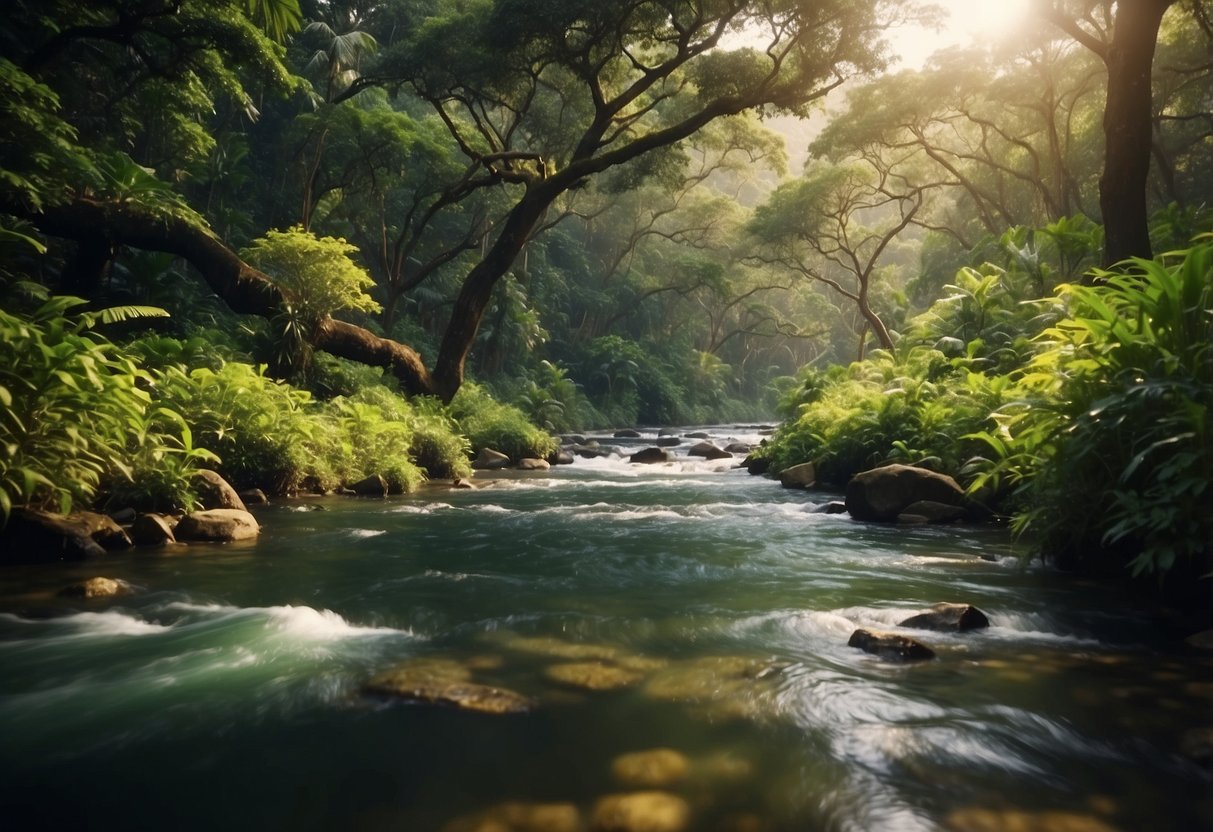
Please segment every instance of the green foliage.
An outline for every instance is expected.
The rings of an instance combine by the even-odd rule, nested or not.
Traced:
[[[1022,509],[1015,522],[1020,532],[1032,532],[1042,552],[1067,565],[1097,568],[1128,563],[1133,574],[1179,572],[1194,577],[1210,568],[1213,515],[1208,510],[1213,472],[1213,444],[1209,416],[1213,403],[1213,243],[1206,238],[1192,248],[1150,260],[1132,260],[1128,273],[1099,272],[1097,286],[1062,286],[1059,291],[1069,315],[1041,336],[1041,349],[1020,381],[1020,400],[999,413],[999,430],[980,434],[996,455],[982,479],[1016,485]]]
[[[319,237],[297,226],[283,232],[272,230],[253,242],[242,253],[246,260],[271,276],[293,307],[301,311],[307,318],[317,321],[342,310],[379,311],[381,306],[366,293],[374,284],[367,272],[350,258],[358,249],[341,238]]]
[[[188,431],[172,411],[151,407],[151,375],[92,328],[98,323],[138,316],[149,310],[130,308],[71,314],[84,301],[67,297],[52,297],[26,316],[0,310],[0,446],[0,509],[6,517],[14,504],[52,505],[65,512],[76,503],[90,504],[103,484],[142,488],[151,500],[189,504],[192,500],[187,479],[193,464],[206,457],[193,452]],[[134,487],[132,478],[146,474],[144,462],[153,458],[171,461],[156,482],[146,480]],[[157,429],[165,419],[172,423],[172,430]]]
[[[5,161],[0,167],[0,198],[37,210],[62,202],[81,184],[93,181],[97,174],[86,150],[76,143],[76,131],[60,115],[59,97],[47,86],[36,81],[5,57],[0,57],[0,157]]]
[[[856,473],[887,462],[921,465],[966,479],[971,458],[983,447],[976,441],[959,441],[963,436],[992,425],[990,413],[1004,402],[1010,383],[1005,377],[990,377],[967,369],[965,359],[950,360],[939,351],[918,347],[901,362],[881,350],[843,372],[804,372],[798,387],[784,399],[784,408],[797,404],[797,417],[783,425],[762,452],[776,472],[807,460],[815,463],[820,481],[842,486]]]
[[[566,369],[547,360],[541,360],[538,366],[525,380],[521,381],[511,403],[526,414],[530,420],[545,430],[560,433],[581,429],[592,420],[593,407],[574,381],[568,377]]]
[[[195,443],[217,454],[223,460],[218,470],[235,488],[261,487],[269,493],[282,494],[299,489],[310,476],[313,480],[311,484],[330,488],[337,484],[336,475],[324,457],[312,453],[313,444],[323,445],[323,438],[304,410],[311,401],[310,394],[264,376],[264,368],[231,361],[214,370],[204,366],[188,371],[170,366],[158,379],[160,400],[181,414],[192,428]]]
[[[525,458],[545,458],[558,448],[558,441],[548,433],[536,427],[519,408],[495,401],[482,387],[473,383],[465,383],[450,403],[449,409],[460,430],[469,439],[473,451],[492,449],[505,454],[515,461]]]

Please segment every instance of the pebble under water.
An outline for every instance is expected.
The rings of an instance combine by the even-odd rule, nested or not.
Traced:
[[[386,500],[327,498],[286,501],[257,510],[263,536],[248,544],[134,551],[85,565],[9,568],[0,574],[0,806],[8,829],[171,830],[415,830],[419,832],[623,830],[813,832],[820,830],[1186,831],[1213,828],[1210,773],[1184,751],[1195,732],[1213,729],[1213,659],[1184,646],[1112,589],[1063,579],[1018,561],[1006,533],[996,528],[875,526],[815,511],[834,495],[792,491],[732,466],[680,456],[670,463],[645,467],[617,459],[584,460],[543,473],[504,473],[469,491],[438,489]],[[400,666],[428,680],[506,690],[533,706],[526,713],[482,713],[368,693],[369,680]],[[899,630],[896,623],[940,600],[975,604],[990,617],[990,629],[962,634]],[[895,665],[846,645],[856,627],[893,629],[930,645],[936,659]],[[59,587],[94,574],[127,580],[137,592],[97,602],[57,598]],[[715,441],[757,441],[752,429],[715,428]]]

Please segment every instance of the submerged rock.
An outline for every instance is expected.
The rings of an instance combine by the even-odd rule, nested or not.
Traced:
[[[898,464],[892,464],[860,473],[854,476],[848,484],[846,492],[846,506],[853,518],[865,521],[892,522],[910,506],[920,501],[926,501],[964,508],[967,502],[964,492],[952,477],[922,468]]]
[[[522,636],[515,633],[490,633],[485,637],[490,641],[510,650],[538,655],[574,660],[613,660],[621,655],[620,649],[610,645],[572,642],[553,637],[541,636]]]
[[[462,477],[454,479],[451,483],[451,488],[461,490],[474,489],[475,487],[474,483],[469,479]]]
[[[687,757],[674,749],[666,748],[658,748],[649,750],[627,753],[616,757],[611,766],[611,771],[615,780],[625,787],[634,788],[667,788],[686,779],[690,766]]]
[[[946,828],[955,832],[1118,832],[1118,828],[1092,815],[1056,810],[1039,812],[974,808],[966,808],[952,811],[945,820]]]
[[[867,630],[860,628],[853,632],[848,642],[848,646],[855,647],[884,659],[902,662],[928,660],[935,657],[934,651],[922,644],[910,638],[891,633]]]
[[[591,661],[552,665],[544,671],[546,677],[561,684],[593,691],[603,691],[614,690],[630,686],[640,681],[643,676],[638,672],[599,661]]]
[[[197,492],[199,500],[203,509],[235,509],[243,511],[248,509],[242,499],[232,486],[218,472],[208,469],[197,469],[193,475],[192,482]]]
[[[656,464],[670,461],[670,456],[668,452],[658,447],[653,447],[644,449],[633,454],[629,458],[629,462],[637,464]]]
[[[933,605],[929,611],[912,616],[900,622],[898,626],[925,630],[962,632],[989,627],[988,617],[980,610],[968,604],[941,603]]]
[[[64,597],[71,597],[89,599],[117,596],[127,594],[133,591],[131,586],[126,581],[97,576],[64,588],[58,594]]]
[[[614,438],[640,438],[642,434],[638,431],[633,429],[622,429],[614,432]]]
[[[748,455],[753,449],[750,444],[741,442],[734,442],[724,446],[724,451],[734,454]]]
[[[258,536],[260,529],[256,520],[249,512],[233,509],[214,509],[189,514],[182,518],[174,530],[175,538],[180,541],[209,542],[230,542],[251,539]]]
[[[673,794],[657,791],[644,791],[625,794],[609,795],[599,799],[594,806],[590,826],[591,832],[682,832],[688,828],[690,816],[690,807],[686,800]]]
[[[710,434],[700,431],[695,432],[690,432],[685,434],[685,437],[689,439],[703,439],[705,440],[710,438]]]
[[[442,832],[578,832],[582,829],[580,815],[576,806],[570,803],[541,803],[507,802],[470,816],[455,819],[442,827]]]
[[[680,445],[682,440],[676,436],[665,436],[659,436],[654,443],[659,447],[674,447]]]
[[[830,501],[821,506],[818,510],[819,513],[830,515],[838,515],[847,513],[846,504],[841,501]]]
[[[506,714],[525,713],[535,709],[536,701],[510,690],[471,682],[471,671],[456,661],[444,659],[421,659],[411,661],[379,674],[367,682],[362,689],[365,694],[394,698],[417,703],[448,706],[470,711],[491,714]]]

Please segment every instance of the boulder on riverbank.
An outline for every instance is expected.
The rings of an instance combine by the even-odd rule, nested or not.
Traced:
[[[380,474],[373,474],[355,483],[350,487],[354,494],[358,496],[373,497],[382,498],[387,496],[389,489],[387,481]]]
[[[200,504],[204,510],[217,509],[234,509],[242,511],[247,511],[246,504],[232,486],[218,472],[208,469],[198,469],[193,474],[192,483],[197,493]]]
[[[574,464],[575,458],[570,450],[563,448],[559,448],[551,453],[547,458],[547,462],[552,466]]]
[[[912,505],[923,501],[960,508],[962,513],[967,505],[965,493],[952,477],[925,469],[899,464],[892,464],[856,474],[847,485],[845,503],[853,519],[865,521],[893,522]]]
[[[259,488],[241,490],[238,494],[246,507],[252,505],[267,505],[269,501],[267,496],[263,490]]]
[[[546,471],[550,469],[551,465],[548,461],[532,458],[524,458],[519,461],[516,467],[520,470],[527,471]]]
[[[811,462],[806,462],[788,467],[779,473],[779,480],[783,488],[805,489],[813,487],[816,482],[815,464]]]
[[[892,633],[862,629],[855,629],[848,641],[848,646],[857,648],[886,660],[905,662],[927,660],[935,657],[934,651],[916,640]]]
[[[145,546],[159,545],[176,542],[172,523],[163,515],[152,513],[147,513],[138,515],[130,530],[132,540],[136,545]]]
[[[750,475],[759,475],[766,474],[770,468],[770,460],[764,457],[757,457],[750,455],[745,458],[741,464],[741,467],[746,469]]]
[[[914,629],[954,632],[963,632],[990,627],[989,618],[980,610],[970,604],[940,603],[932,606],[930,610],[910,617],[900,622],[898,626]]]
[[[174,530],[175,538],[180,541],[205,542],[231,542],[255,538],[259,535],[260,528],[256,520],[249,512],[232,509],[215,509],[191,513],[182,518]]]
[[[24,507],[12,509],[7,523],[0,532],[0,563],[43,563],[84,560],[103,556],[107,550],[128,548],[133,544],[124,530],[108,516],[92,512],[75,512],[65,515]]]
[[[510,463],[510,458],[505,454],[493,449],[482,448],[477,457],[472,463],[471,468],[478,470],[499,470],[509,467]]]

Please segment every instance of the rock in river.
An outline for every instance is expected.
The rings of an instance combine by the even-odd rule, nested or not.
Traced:
[[[892,522],[911,505],[919,501],[927,501],[953,506],[966,506],[965,492],[951,477],[922,468],[898,464],[892,464],[856,474],[846,488],[846,507],[854,519],[866,521]]]
[[[475,814],[455,819],[442,827],[442,832],[580,832],[583,828],[577,807],[571,803],[542,803],[506,802]]]
[[[900,622],[898,626],[924,630],[962,632],[989,627],[989,620],[982,611],[969,604],[941,603],[933,605],[929,611],[912,616]]]
[[[554,681],[570,686],[595,691],[603,691],[619,689],[636,683],[643,677],[640,673],[621,667],[599,661],[564,663],[551,666],[545,670],[545,676]]]
[[[478,470],[495,470],[507,468],[510,464],[510,458],[505,454],[490,448],[483,448],[472,464],[472,468]]]
[[[448,664],[440,660],[409,662],[375,676],[363,686],[363,692],[367,694],[401,699],[406,701],[455,707],[464,710],[490,714],[506,714],[525,713],[533,710],[536,705],[534,700],[509,690],[466,681],[470,673],[453,661]]]
[[[259,526],[256,520],[249,512],[232,509],[214,509],[188,514],[179,522],[174,530],[175,537],[180,541],[211,542],[229,542],[255,538],[259,533]]]
[[[690,767],[688,759],[678,751],[668,748],[657,748],[649,750],[627,753],[615,758],[611,766],[612,774],[616,781],[627,788],[666,788],[685,780]]]
[[[12,510],[5,525],[0,530],[0,563],[41,563],[90,559],[104,555],[106,550],[129,547],[131,543],[125,532],[110,517],[90,512],[75,512],[66,516],[29,508],[17,507]]]
[[[688,455],[693,456],[702,457],[710,460],[714,460],[732,458],[732,454],[718,447],[710,441],[701,441],[691,447],[688,451]]]
[[[593,811],[590,828],[594,832],[681,832],[689,827],[690,808],[686,800],[673,794],[657,791],[646,791],[624,794],[608,795],[598,800]]]
[[[103,577],[93,577],[76,584],[69,585],[57,594],[64,597],[74,597],[88,599],[107,597],[129,594],[132,590],[131,585],[122,580]]]
[[[934,651],[917,641],[897,634],[861,629],[854,630],[848,642],[848,646],[855,647],[884,659],[895,661],[916,661],[932,659],[935,655]]]
[[[650,447],[637,452],[631,455],[628,460],[632,463],[643,464],[653,464],[662,463],[670,461],[670,457],[668,452],[658,447]]]
[[[232,486],[217,472],[207,469],[198,469],[193,473],[192,483],[196,490],[203,509],[231,509],[246,510],[245,503]]]

